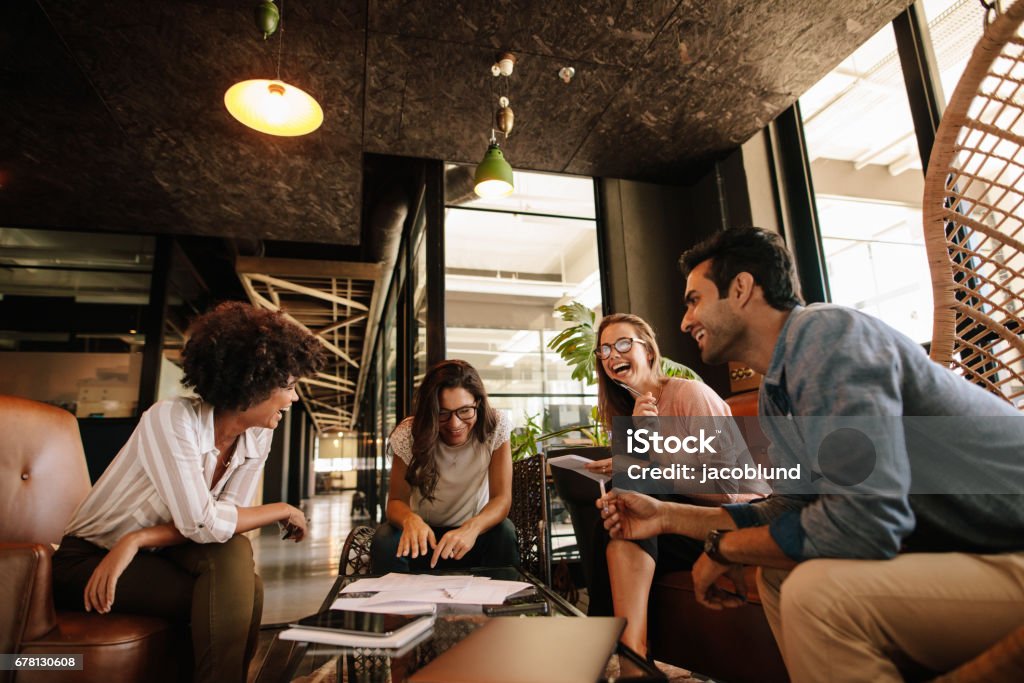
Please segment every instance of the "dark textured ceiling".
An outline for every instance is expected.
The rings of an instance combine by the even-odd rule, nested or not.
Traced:
[[[251,20],[253,1],[111,0],[7,0],[0,36],[0,225],[81,228],[263,238],[353,245],[359,243],[364,151],[474,163],[483,155],[495,98],[489,67],[499,50],[512,50],[519,59],[509,85],[517,126],[504,149],[515,168],[675,182],[744,142],[908,4],[910,0],[607,0],[579,3],[521,0],[465,2],[412,2],[396,0],[285,0],[282,78],[314,94],[325,109],[325,124],[312,135],[291,139],[269,137],[241,126],[223,108],[223,92],[238,79],[274,76],[277,40],[262,41]],[[556,74],[566,64],[576,68],[576,78],[566,86]]]

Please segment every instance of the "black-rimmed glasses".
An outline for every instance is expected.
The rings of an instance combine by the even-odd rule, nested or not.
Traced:
[[[477,412],[478,406],[474,404],[461,407],[453,411],[445,410],[439,410],[438,415],[438,421],[441,423],[446,423],[451,420],[453,415],[457,416],[461,421],[465,422],[474,418]]]
[[[636,338],[625,337],[617,339],[613,344],[602,344],[595,348],[593,352],[599,359],[604,360],[609,358],[613,349],[622,354],[628,353],[631,349],[634,342],[646,345],[646,341]]]

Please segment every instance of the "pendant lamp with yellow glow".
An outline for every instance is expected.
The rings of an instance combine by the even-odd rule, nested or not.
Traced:
[[[315,99],[303,90],[279,80],[254,79],[237,83],[227,90],[224,97],[225,105],[231,115],[245,125],[263,133],[280,136],[301,136],[315,131],[323,123],[323,110]]]
[[[280,28],[278,51],[278,78],[274,80],[256,79],[242,81],[230,87],[225,93],[224,100],[228,112],[244,125],[266,134],[291,137],[305,135],[318,129],[323,121],[323,111],[317,100],[301,89],[280,80],[280,63],[283,40],[283,27]],[[256,24],[265,39],[278,30],[282,18],[273,2],[265,0],[256,6],[255,15]]]

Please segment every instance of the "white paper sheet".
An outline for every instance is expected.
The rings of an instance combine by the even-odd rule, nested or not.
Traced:
[[[528,582],[492,580],[487,577],[426,575],[422,574],[390,574],[378,579],[361,579],[343,589],[342,593],[375,592],[374,596],[359,598],[339,598],[331,607],[338,609],[359,609],[365,611],[401,613],[409,604],[501,604],[510,595],[532,587]]]
[[[360,579],[349,584],[340,593],[391,591],[395,590],[458,589],[467,586],[475,579],[487,580],[486,577],[477,577],[461,575],[441,575],[390,573],[382,577],[376,578]]]
[[[599,482],[606,482],[611,479],[611,475],[593,472],[586,469],[584,465],[595,462],[592,460],[576,454],[570,454],[551,458],[546,461],[550,466],[559,467],[574,471],[586,477]]]

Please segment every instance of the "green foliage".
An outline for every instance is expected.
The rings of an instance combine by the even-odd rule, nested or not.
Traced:
[[[535,456],[539,449],[539,443],[575,432],[581,432],[593,441],[592,433],[597,433],[607,444],[607,436],[598,424],[580,425],[574,425],[554,431],[543,431],[548,427],[546,418],[542,424],[538,423],[539,415],[524,414],[526,419],[526,424],[522,427],[513,430],[510,437],[513,463]]]
[[[548,343],[548,347],[557,352],[572,370],[572,378],[592,385],[596,383],[596,359],[593,353],[597,343],[594,312],[579,302],[572,302],[554,309],[561,315],[563,321],[577,323],[562,331]]]
[[[609,445],[609,437],[607,432],[601,424],[598,418],[598,409],[595,405],[591,410],[591,418],[592,424],[588,427],[581,427],[580,432],[587,438],[589,438],[594,446],[605,446]]]
[[[593,352],[597,344],[594,312],[579,302],[574,301],[555,309],[563,320],[575,324],[562,331],[548,343],[548,347],[557,352],[572,370],[572,378],[592,385],[596,383],[596,358]],[[534,456],[544,441],[578,431],[596,445],[609,445],[608,434],[600,424],[595,406],[591,411],[591,424],[581,424],[550,432],[547,417],[539,422],[541,416],[525,414],[527,424],[512,431],[510,439],[513,462]],[[662,370],[667,376],[702,381],[699,375],[687,366],[662,356]]]
[[[700,382],[704,383],[702,379],[697,373],[687,366],[663,356],[661,359],[661,365],[663,373],[669,377],[676,377]]]
[[[559,313],[563,321],[577,323],[564,330],[549,342],[548,347],[557,352],[572,370],[572,378],[592,385],[596,383],[596,358],[593,352],[597,345],[595,313],[579,302],[573,301],[568,304],[556,307],[555,311]],[[704,381],[697,373],[687,366],[663,356],[661,360],[662,371],[667,376],[699,381]]]

